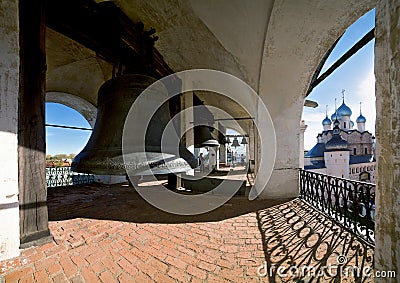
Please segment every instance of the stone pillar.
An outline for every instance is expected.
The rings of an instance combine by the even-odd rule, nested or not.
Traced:
[[[186,134],[185,135],[185,144],[187,149],[196,156],[197,159],[198,150],[195,149],[194,144],[194,131],[192,127],[190,130],[189,128],[194,125],[192,124],[194,120],[194,114],[193,109],[184,112],[182,116],[181,127],[181,132]],[[193,107],[193,93],[191,92],[183,95],[182,96],[182,109],[189,109]],[[195,170],[193,169],[188,171],[185,173],[188,175],[194,176]],[[189,129],[189,130],[186,131],[186,129]]]
[[[45,48],[45,33],[44,0],[37,1],[19,0],[20,49],[20,83],[18,129],[18,139],[19,193],[21,246],[38,243],[42,243],[51,239],[48,226],[47,195],[45,168],[45,104],[46,59]]]
[[[216,169],[219,170],[220,170],[220,163],[222,163],[225,167],[226,163],[226,157],[225,150],[226,152],[225,143],[225,138],[224,138],[226,134],[226,127],[224,126],[219,122],[217,122],[218,132],[219,130],[217,137],[218,141],[220,144],[218,148],[217,150],[216,148],[216,156],[217,154],[216,161]]]
[[[249,165],[249,170],[252,172],[254,172],[255,168],[255,155],[257,140],[256,142],[257,132],[256,134],[255,129],[252,119],[249,123],[249,133],[247,149],[247,161]]]
[[[11,258],[19,255],[19,216],[18,193],[18,139],[17,135],[18,129],[18,104],[19,82],[19,68],[20,64],[19,55],[18,0],[5,0],[0,2],[0,56],[1,60],[0,69],[0,139],[1,143],[0,152],[0,159],[2,163],[0,174],[0,260]]]
[[[220,147],[219,145],[217,149],[216,147],[216,153],[215,151],[216,155],[216,164],[215,169],[218,170],[220,169],[220,163],[219,165],[220,159],[219,161],[220,156],[219,151],[220,153]]]
[[[218,148],[216,147],[210,147],[209,150],[209,167],[211,171],[214,171],[216,169],[217,161],[217,154]]]
[[[400,2],[396,0],[383,0],[377,2],[376,15],[375,46],[376,103],[377,116],[376,125],[377,176],[375,230],[375,270],[395,270],[397,278],[400,276],[400,155],[400,83],[400,27],[399,23],[400,11]],[[375,282],[398,282],[397,279],[381,278],[375,278]]]
[[[225,144],[221,144],[219,148],[219,163],[224,163],[222,164],[226,165],[226,146]]]
[[[300,150],[299,159],[299,168],[304,169],[304,134],[307,127],[304,120],[301,120],[300,126],[299,141]]]

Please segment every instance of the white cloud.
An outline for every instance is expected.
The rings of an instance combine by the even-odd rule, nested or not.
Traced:
[[[315,122],[322,123],[322,121],[325,117],[325,113],[317,112],[313,112],[315,113],[308,113],[306,114],[304,113],[302,120],[305,120],[306,124],[311,124],[309,123]],[[307,118],[304,118],[305,117]]]
[[[374,70],[370,70],[358,86],[355,93],[357,99],[362,102],[362,110],[363,116],[365,116],[367,120],[366,125],[366,129],[371,132],[375,133],[376,108],[375,101],[375,77],[373,71]],[[357,108],[357,117],[359,113]]]

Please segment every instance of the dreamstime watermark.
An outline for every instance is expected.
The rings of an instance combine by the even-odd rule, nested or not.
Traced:
[[[357,266],[347,265],[347,258],[343,255],[339,255],[337,258],[337,264],[329,264],[325,266],[313,266],[315,265],[307,266],[307,265],[299,267],[294,265],[290,266],[277,266],[273,265],[268,266],[267,262],[265,262],[257,268],[257,276],[264,277],[268,276],[271,277],[277,276],[281,278],[303,278],[332,277],[330,278],[339,277],[349,277],[358,278],[363,277],[386,278],[396,278],[396,272],[392,270],[386,271],[373,270],[372,267],[365,266],[361,268]]]
[[[259,135],[259,154],[260,158],[257,170],[263,174],[255,174],[254,184],[249,193],[249,200],[253,200],[262,193],[271,176],[274,166],[276,154],[276,139],[274,126],[268,110],[260,97],[250,86],[240,79],[230,74],[219,71],[203,69],[195,69],[180,72],[173,74],[156,81],[146,88],[134,101],[126,118],[122,138],[122,151],[126,172],[131,181],[138,175],[144,173],[155,182],[158,166],[166,167],[172,173],[184,173],[173,164],[187,162],[187,168],[191,170],[187,155],[181,157],[179,150],[181,138],[177,134],[173,126],[172,120],[176,119],[183,121],[181,115],[186,111],[196,112],[196,106],[186,108],[171,119],[165,127],[161,139],[161,152],[146,150],[146,135],[150,122],[162,105],[171,98],[182,93],[194,91],[203,91],[215,93],[226,97],[230,101],[236,102],[248,115],[253,121],[255,136]],[[166,212],[182,215],[195,215],[211,211],[221,206],[234,196],[243,183],[224,180],[212,190],[202,194],[192,195],[185,195],[176,193],[160,185],[158,189],[148,189],[132,182],[137,192],[150,204]],[[235,118],[228,113],[229,109],[224,109],[226,105],[221,98],[219,107],[207,106],[207,110],[220,119],[219,123],[226,128],[233,128],[238,131],[245,132]],[[184,123],[181,135],[196,126],[207,125],[194,119],[194,124]],[[182,88],[175,88],[177,76],[181,81]],[[164,164],[162,160],[170,160],[171,162]],[[229,125],[224,123],[229,120]],[[153,168],[150,164],[156,164]]]

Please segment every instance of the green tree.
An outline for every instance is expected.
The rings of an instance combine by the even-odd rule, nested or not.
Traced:
[[[72,153],[70,154],[69,154],[67,158],[72,159],[77,155],[73,153]]]
[[[58,154],[53,157],[57,160],[61,160],[67,158],[67,154]]]

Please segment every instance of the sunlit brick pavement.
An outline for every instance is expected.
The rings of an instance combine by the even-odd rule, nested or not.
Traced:
[[[37,248],[31,248],[23,251],[22,255],[19,259],[21,267],[15,269],[6,275],[6,282],[13,282],[19,279],[23,282],[47,282],[52,280],[56,282],[70,281],[75,282],[94,282],[98,281],[107,282],[171,282],[175,280],[183,282],[203,282],[207,279],[211,282],[224,282],[224,278],[238,282],[257,281],[255,267],[262,263],[264,257],[261,238],[254,213],[214,223],[189,224],[140,224],[111,221],[83,219],[77,219],[50,223],[51,230],[56,241]]]
[[[206,216],[200,216],[187,223],[188,217],[177,218],[152,208],[142,201],[129,187],[111,187],[90,188],[86,186],[75,190],[67,196],[63,193],[49,194],[49,214],[51,219],[50,228],[55,241],[44,245],[23,250],[20,257],[10,262],[3,262],[1,266],[6,282],[147,282],[259,282],[256,271],[257,266],[264,262],[263,246],[255,212],[239,212],[244,214],[236,216],[235,202],[231,202],[223,208]],[[85,218],[75,216],[85,215]],[[62,218],[66,220],[53,221]],[[204,219],[211,220],[204,223]]]
[[[249,202],[242,198],[231,199],[225,206],[212,212],[194,217],[176,216],[159,211],[146,203],[129,187],[113,186],[81,186],[72,188],[49,191],[49,206],[50,228],[55,241],[42,246],[25,249],[19,258],[0,263],[1,273],[6,282],[165,282],[312,282],[294,280],[297,278],[281,278],[275,273],[262,277],[257,276],[257,268],[266,262],[270,266],[287,266],[293,262],[301,263],[310,262],[319,266],[336,260],[337,255],[345,254],[352,263],[358,260],[370,266],[373,252],[355,237],[334,224],[298,200],[288,202],[278,201],[261,201]],[[334,281],[330,278],[317,282],[354,282],[353,278],[343,278]]]

